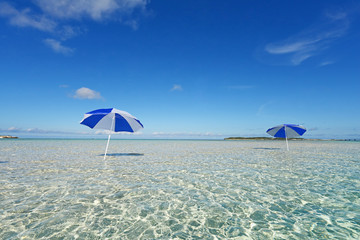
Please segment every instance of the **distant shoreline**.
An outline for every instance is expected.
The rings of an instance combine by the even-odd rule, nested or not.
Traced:
[[[112,139],[115,140],[175,140],[186,140],[209,141],[209,140],[213,141],[226,140],[224,141],[241,140],[247,140],[272,141],[281,140],[281,141],[285,140],[284,138],[262,137],[227,137],[227,138],[220,139],[222,138],[216,139],[156,139],[123,139]],[[29,139],[38,140],[48,139],[59,140],[103,140],[106,138],[68,138],[61,137],[63,138],[54,137],[26,138],[28,137],[24,138],[20,138],[25,140]],[[360,139],[321,139],[301,138],[288,138],[288,140],[295,141],[352,141],[356,142],[360,141]],[[7,135],[0,135],[0,139],[20,139],[19,137],[15,136]]]
[[[1,134],[0,139],[16,139],[19,137],[7,135],[2,135]]]
[[[280,138],[264,137],[227,137],[229,138],[224,138],[224,140],[284,140],[284,138]],[[296,138],[288,138],[288,140],[301,141],[360,141],[360,139],[314,139]]]

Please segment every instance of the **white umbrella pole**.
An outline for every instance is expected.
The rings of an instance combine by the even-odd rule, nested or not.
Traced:
[[[287,151],[289,151],[288,140],[286,135],[286,139]]]
[[[289,151],[288,140],[286,130],[286,125],[284,130],[285,130],[286,146],[287,144],[287,151]]]
[[[109,144],[110,138],[111,138],[111,134],[109,134],[107,143],[105,152],[104,157],[104,161],[106,158],[106,156]],[[115,114],[112,119],[111,131],[113,131],[114,125]]]
[[[106,158],[107,152],[109,144],[110,138],[111,138],[111,134],[109,134],[107,143],[105,152],[104,157],[104,161]]]

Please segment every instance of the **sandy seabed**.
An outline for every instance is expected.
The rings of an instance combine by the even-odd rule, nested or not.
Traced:
[[[205,141],[171,140],[115,140],[110,142],[108,158],[103,159],[106,140],[19,140],[0,140],[0,239],[283,239],[360,239],[360,142],[290,141],[290,152],[286,151],[285,141]]]

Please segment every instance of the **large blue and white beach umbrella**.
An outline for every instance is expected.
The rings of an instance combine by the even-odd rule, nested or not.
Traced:
[[[111,132],[135,132],[143,128],[142,123],[136,118],[127,112],[123,111],[113,108],[109,108],[107,109],[99,109],[89,112],[85,114],[83,120],[79,123],[89,127],[93,129],[104,129],[110,131],[104,156],[105,160],[106,156],[109,144]]]
[[[306,128],[300,125],[290,124],[282,124],[269,129],[266,132],[270,135],[279,138],[285,138],[286,140],[287,149],[289,152],[288,142],[288,138],[293,138],[298,137],[302,135],[306,132]]]

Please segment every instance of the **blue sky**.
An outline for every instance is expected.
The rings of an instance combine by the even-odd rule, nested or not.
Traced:
[[[1,85],[0,104],[1,108],[0,133],[26,137],[106,137],[99,132],[78,124],[84,113],[99,108],[114,107],[128,112],[137,117],[146,128],[135,136],[117,135],[118,138],[221,138],[229,136],[265,136],[268,128],[284,123],[302,124],[309,130],[303,137],[314,138],[360,138],[360,78],[360,2],[350,0],[289,1],[281,0],[274,1],[234,0],[225,1],[135,0],[64,0],[0,1],[0,75]]]

